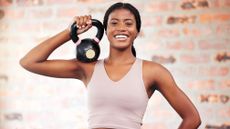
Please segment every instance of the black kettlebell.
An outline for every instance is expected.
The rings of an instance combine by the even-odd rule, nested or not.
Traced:
[[[73,42],[76,43],[76,57],[79,61],[89,63],[87,62],[92,62],[97,60],[100,54],[100,50],[99,43],[103,36],[104,32],[104,28],[102,24],[99,20],[93,19],[92,20],[92,26],[98,27],[97,28],[97,32],[96,37],[91,39],[92,38],[87,38],[80,40],[77,34],[77,31],[78,29],[76,25],[76,22],[71,25],[71,29],[70,36]]]

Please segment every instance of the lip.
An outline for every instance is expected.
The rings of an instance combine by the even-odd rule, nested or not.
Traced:
[[[121,33],[117,33],[119,34],[116,34],[113,36],[116,40],[121,41],[126,41],[129,37],[129,35],[127,34]],[[124,35],[128,38],[116,38],[117,35]]]
[[[124,33],[117,33],[119,34],[115,34],[114,37],[118,35],[124,35],[128,37],[129,37],[129,35]]]

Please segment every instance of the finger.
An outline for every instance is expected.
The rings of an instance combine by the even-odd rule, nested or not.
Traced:
[[[83,17],[83,22],[82,26],[83,28],[86,27],[87,23],[87,19],[88,19],[86,15]]]
[[[87,25],[89,24],[92,24],[91,15],[88,15],[87,18],[87,23],[86,21]]]
[[[79,28],[80,17],[77,16],[75,19],[77,28]]]
[[[84,28],[84,16],[81,16],[80,21],[81,25],[80,23],[81,28]]]
[[[87,29],[89,29],[92,25],[92,20],[90,15],[88,15],[87,18]]]

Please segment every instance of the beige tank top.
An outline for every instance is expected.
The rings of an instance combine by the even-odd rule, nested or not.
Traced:
[[[125,129],[141,129],[142,121],[147,105],[149,99],[143,82],[142,75],[142,59],[136,59],[134,63],[128,72],[123,78],[116,82],[111,80],[108,76],[104,66],[104,60],[100,60],[96,63],[92,77],[87,87],[88,99],[89,117],[88,121],[89,121],[89,129],[96,128],[102,128]]]

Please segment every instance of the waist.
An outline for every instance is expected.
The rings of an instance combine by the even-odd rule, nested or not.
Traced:
[[[113,128],[92,128],[95,129],[115,129]]]
[[[142,124],[142,120],[140,119],[134,118],[136,119],[126,116],[122,116],[124,117],[113,115],[109,115],[107,114],[106,116],[100,115],[91,115],[89,118],[89,125],[90,129],[140,129]]]

